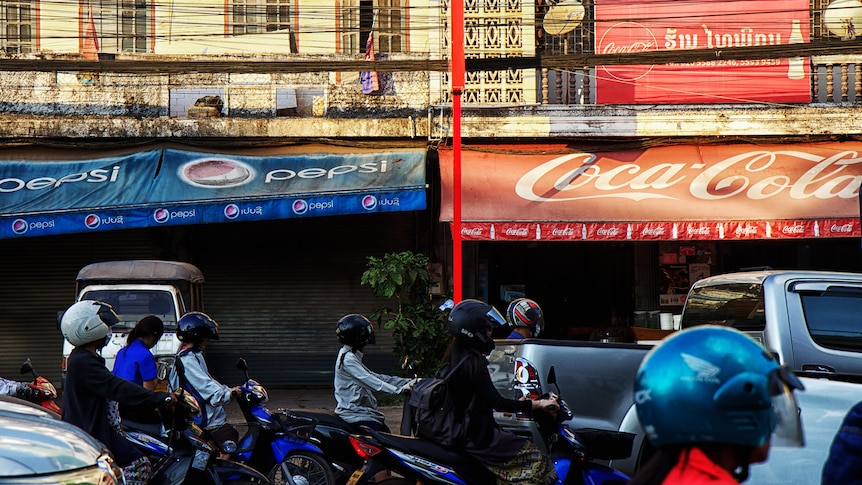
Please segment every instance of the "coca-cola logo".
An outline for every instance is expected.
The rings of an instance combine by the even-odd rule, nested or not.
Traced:
[[[851,223],[841,225],[835,224],[831,225],[830,231],[834,233],[852,233],[853,227]]]
[[[646,236],[660,236],[666,234],[664,227],[659,226],[657,227],[649,227],[645,228],[641,231],[641,235]]]
[[[554,236],[573,236],[575,232],[573,228],[569,227],[567,227],[562,229],[554,228],[551,233]]]
[[[602,54],[627,54],[658,50],[658,41],[649,28],[640,23],[624,21],[610,26],[601,36],[597,50]],[[616,79],[626,81],[634,81],[647,75],[654,67],[649,65],[645,70],[642,66],[602,66],[603,70],[610,76]]]
[[[505,235],[510,236],[516,236],[523,237],[528,235],[528,229],[526,228],[507,228],[505,231]]]
[[[707,201],[741,199],[749,202],[784,197],[795,200],[857,199],[862,178],[856,165],[862,163],[862,159],[856,151],[845,151],[825,156],[794,150],[755,150],[745,152],[708,164],[701,159],[643,165],[623,162],[601,165],[595,153],[573,153],[552,159],[529,170],[516,182],[515,191],[518,196],[530,202],[554,202],[596,199],[628,199],[637,202],[650,199],[680,201],[680,188],[696,200]],[[787,170],[787,166],[800,166],[796,172]]]
[[[757,226],[751,226],[747,225],[745,226],[741,226],[736,228],[735,233],[738,236],[742,236],[755,235],[759,232]]]
[[[794,225],[789,225],[782,227],[781,232],[784,234],[789,234],[793,235],[804,234],[805,230],[805,226],[801,224],[796,224]]]
[[[707,236],[711,234],[710,227],[688,227],[686,230],[686,234],[690,236],[698,235]]]
[[[462,228],[461,232],[462,236],[481,237],[483,234],[483,230],[480,228],[477,227],[473,228]]]
[[[596,233],[601,236],[607,236],[611,237],[618,236],[622,231],[617,227],[611,227],[609,228],[598,228]]]

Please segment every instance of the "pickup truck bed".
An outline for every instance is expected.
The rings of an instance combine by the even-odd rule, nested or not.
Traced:
[[[617,431],[633,402],[633,388],[634,378],[641,361],[652,346],[635,344],[548,340],[542,339],[526,339],[522,340],[497,340],[495,349],[489,357],[489,370],[496,387],[505,397],[518,398],[523,395],[523,369],[520,381],[514,374],[516,361],[520,359],[534,368],[543,393],[557,390],[547,388],[546,379],[550,367],[554,366],[560,394],[572,410],[575,416],[568,424],[573,428],[594,428]],[[525,436],[535,437],[538,432],[532,422],[521,419],[510,413],[498,413],[495,417],[503,426]]]

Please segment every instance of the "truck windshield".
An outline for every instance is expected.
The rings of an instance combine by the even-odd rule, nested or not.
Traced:
[[[93,290],[84,294],[82,299],[100,301],[111,305],[120,318],[120,322],[112,327],[113,330],[131,330],[142,317],[149,315],[155,315],[161,319],[167,332],[174,332],[176,328],[176,314],[171,293],[165,291],[151,290]]]
[[[825,291],[806,291],[800,292],[804,316],[812,339],[818,344],[829,348],[859,352],[862,348],[862,322],[859,317],[862,312],[862,291],[858,289],[846,288],[848,289],[832,289]]]
[[[731,283],[731,284],[708,286],[693,289],[687,297],[685,310],[683,318],[683,326],[688,327],[709,324],[730,326],[743,331],[762,331],[765,327],[765,318],[762,285],[754,283]]]

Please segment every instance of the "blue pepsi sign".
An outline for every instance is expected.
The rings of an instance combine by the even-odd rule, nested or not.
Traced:
[[[47,235],[160,226],[278,219],[367,213],[422,210],[426,209],[425,186],[425,150],[414,149],[353,154],[318,153],[259,157],[255,156],[224,155],[167,148],[158,148],[130,154],[83,161],[18,161],[0,162],[0,238]]]

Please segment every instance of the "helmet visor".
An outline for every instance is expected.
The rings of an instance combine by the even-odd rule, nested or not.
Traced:
[[[486,314],[491,324],[497,326],[503,327],[508,325],[505,319],[502,315],[494,306],[490,306],[490,308]]]
[[[94,302],[98,307],[97,314],[102,322],[106,324],[109,327],[116,325],[119,321],[118,315],[113,311],[112,307],[108,304],[100,302]]]
[[[776,425],[772,435],[772,446],[781,447],[803,447],[805,443],[801,420],[801,413],[793,391],[797,389],[803,390],[804,386],[795,375],[784,366],[773,373],[770,385],[770,392],[772,396],[772,408],[775,414]]]

